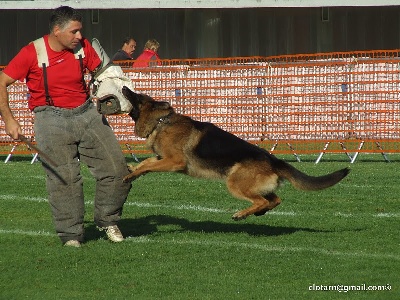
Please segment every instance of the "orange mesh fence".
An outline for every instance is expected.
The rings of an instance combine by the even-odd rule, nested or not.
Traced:
[[[346,153],[353,162],[359,152],[400,153],[400,133],[398,125],[400,114],[399,102],[400,98],[400,50],[342,53],[327,53],[311,55],[291,55],[271,57],[252,57],[221,59],[175,60],[162,60],[162,66],[139,69],[132,68],[129,62],[119,62],[129,78],[133,81],[136,91],[150,95],[155,99],[169,101],[177,112],[188,115],[197,120],[210,122],[252,143],[259,145],[276,154],[319,154],[319,160],[325,152]],[[134,123],[127,115],[107,117],[121,144],[124,152],[137,154],[148,152],[144,145],[144,140],[137,138],[134,133]],[[32,115],[27,109],[26,96],[27,92],[24,83],[18,82],[9,87],[10,105],[24,127],[25,134],[33,136],[32,124]],[[4,124],[0,122],[0,154],[8,154],[14,143],[4,134]],[[15,149],[13,153],[25,153],[28,149]]]

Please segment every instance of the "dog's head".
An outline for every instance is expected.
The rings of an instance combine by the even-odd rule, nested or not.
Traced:
[[[129,114],[135,122],[136,133],[141,137],[147,137],[155,128],[161,119],[169,115],[174,112],[173,108],[171,106],[168,102],[160,101],[156,101],[148,95],[135,93],[128,87],[124,86],[122,89],[122,93],[132,106],[132,108]]]

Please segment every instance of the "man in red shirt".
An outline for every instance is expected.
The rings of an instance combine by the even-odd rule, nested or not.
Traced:
[[[119,242],[124,239],[117,225],[120,219],[123,205],[131,188],[130,184],[123,183],[122,178],[129,173],[125,159],[115,135],[104,117],[98,113],[88,96],[83,74],[84,69],[94,72],[101,64],[101,60],[86,38],[82,38],[82,16],[71,7],[61,6],[53,11],[50,21],[50,33],[22,48],[0,75],[0,114],[5,124],[6,133],[16,140],[23,131],[17,119],[15,119],[9,105],[7,87],[17,80],[25,79],[30,93],[28,105],[35,115],[34,131],[38,147],[57,163],[58,167],[49,166],[44,161],[42,164],[47,176],[46,185],[56,231],[62,243],[68,246],[80,247],[84,239],[84,208],[83,181],[80,171],[80,162],[87,164],[96,181],[94,220],[100,230],[105,230],[109,239],[114,242]]]

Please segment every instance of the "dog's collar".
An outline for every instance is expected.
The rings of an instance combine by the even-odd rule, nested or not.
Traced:
[[[157,124],[154,127],[149,133],[146,137],[147,138],[154,132],[159,125],[164,124],[168,124],[169,122],[170,117],[175,113],[173,112],[168,113],[170,114],[161,117],[157,120]]]
[[[169,120],[170,116],[174,113],[170,113],[167,115],[159,118],[157,123],[156,128],[159,124],[164,123],[169,123]],[[153,132],[155,129],[154,127]]]

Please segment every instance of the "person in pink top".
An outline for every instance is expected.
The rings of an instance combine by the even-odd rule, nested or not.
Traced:
[[[100,230],[105,230],[108,238],[114,242],[121,242],[124,238],[117,225],[122,213],[122,208],[131,187],[122,180],[129,172],[124,155],[114,133],[104,116],[98,113],[89,97],[84,75],[86,69],[94,73],[101,67],[101,60],[89,41],[82,36],[82,16],[71,7],[62,6],[55,9],[50,18],[50,33],[24,46],[0,74],[0,114],[5,126],[6,133],[16,141],[23,133],[23,129],[11,110],[9,104],[7,88],[17,80],[25,79],[30,95],[28,106],[35,116],[34,126],[36,145],[57,165],[49,165],[42,159],[42,165],[46,174],[46,186],[56,232],[65,246],[80,247],[84,239],[84,217],[85,207],[83,189],[83,178],[80,171],[81,162],[86,164],[96,180],[96,192],[94,202],[94,222]]]
[[[137,57],[133,64],[133,67],[150,67],[154,66],[161,65],[160,58],[158,54],[158,50],[160,46],[159,42],[154,39],[151,39],[146,42],[143,52]]]

